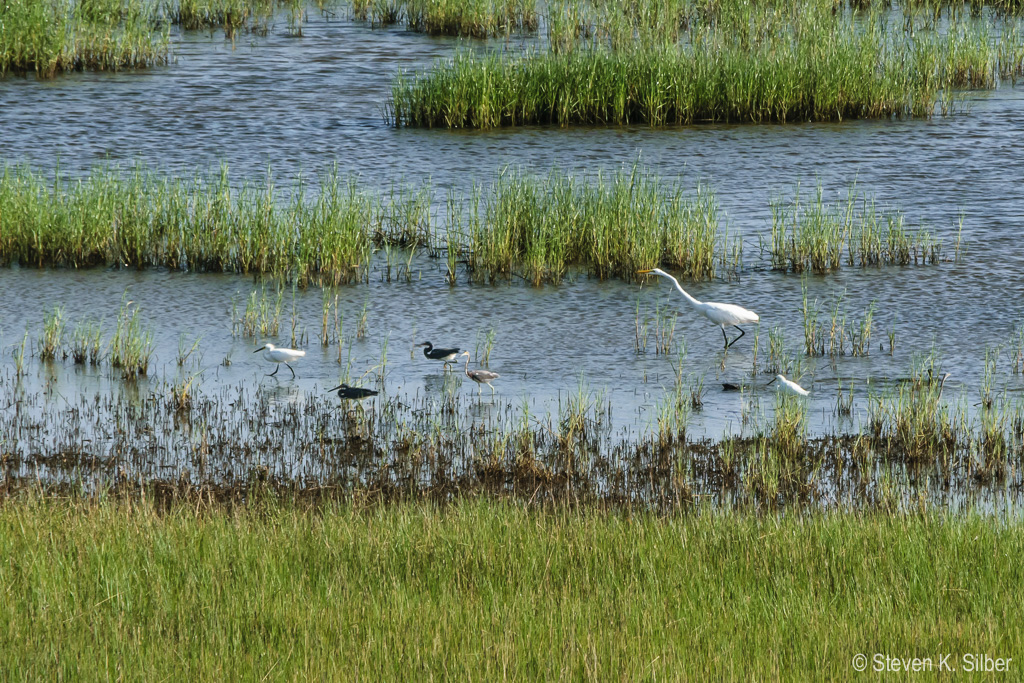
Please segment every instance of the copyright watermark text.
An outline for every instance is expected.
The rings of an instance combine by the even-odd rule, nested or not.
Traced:
[[[932,657],[903,657],[880,653],[870,655],[859,653],[853,656],[852,665],[854,670],[860,672],[870,671],[879,673],[902,672],[948,672],[985,673],[1006,672],[1011,670],[1012,658],[994,657],[987,654],[969,653],[958,655],[951,653],[940,654]]]

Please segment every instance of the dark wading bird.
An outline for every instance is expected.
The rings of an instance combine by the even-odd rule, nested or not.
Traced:
[[[494,388],[490,383],[494,380],[500,378],[499,374],[494,372],[478,369],[474,370],[470,370],[468,366],[470,361],[470,352],[466,351],[460,354],[466,356],[465,374],[472,380],[478,384],[478,394],[482,392],[482,385],[487,384],[491,390],[492,397],[494,393]]]
[[[725,349],[729,348],[746,333],[738,324],[754,323],[759,321],[759,316],[754,312],[734,304],[707,302],[701,302],[690,295],[682,288],[677,279],[658,268],[649,270],[640,270],[639,274],[651,273],[671,280],[689,304],[699,313],[717,325],[721,327],[725,341]],[[726,333],[726,326],[734,326],[741,333],[730,342]]]
[[[460,352],[460,348],[435,348],[430,340],[416,345],[418,347],[425,347],[423,353],[426,358],[433,360],[439,360],[444,362],[445,370],[449,369],[449,363],[453,362]]]
[[[298,360],[306,355],[305,351],[286,348],[278,348],[273,345],[268,343],[253,352],[256,353],[263,351],[263,357],[267,360],[275,364],[283,364],[288,367],[292,374],[294,380],[295,374],[289,363]],[[267,376],[275,376],[280,368],[280,365],[272,372]]]
[[[339,398],[345,400],[359,400],[378,395],[379,391],[357,387],[352,387],[344,383],[326,392],[331,393],[337,391]]]

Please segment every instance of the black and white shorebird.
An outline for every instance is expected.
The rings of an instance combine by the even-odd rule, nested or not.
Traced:
[[[449,369],[448,366],[458,355],[461,349],[457,348],[435,348],[430,340],[416,345],[418,347],[424,347],[423,353],[426,358],[433,360],[439,360],[444,362],[445,369]]]
[[[494,380],[500,378],[499,374],[491,371],[479,369],[470,370],[468,366],[470,361],[470,352],[466,351],[459,355],[466,356],[465,374],[472,380],[478,384],[478,395],[482,390],[482,384],[488,385],[493,397],[494,391],[494,387],[490,384]]]
[[[339,398],[345,400],[359,400],[378,395],[379,391],[358,387],[352,387],[344,383],[326,392],[329,393],[337,391]]]

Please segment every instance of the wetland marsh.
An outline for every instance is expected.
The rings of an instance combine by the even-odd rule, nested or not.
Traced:
[[[1019,628],[999,600],[1017,589],[1024,444],[1024,254],[1021,247],[1024,110],[1019,9],[1013,2],[864,7],[830,3],[550,2],[61,2],[16,1],[0,17],[0,520],[7,633],[3,668],[46,676],[146,671],[138,677],[408,676],[409,672],[537,678],[847,676],[854,653],[945,647],[1022,658]],[[698,300],[737,303],[760,315],[734,347],[666,281],[639,274],[660,265]],[[494,395],[421,353],[425,341],[470,351],[473,367],[498,372]],[[266,342],[307,352],[277,376],[258,351]],[[781,395],[767,382],[780,373],[811,391],[805,400]],[[326,392],[340,382],[380,392],[357,403]],[[77,627],[84,617],[99,625],[91,637]]]

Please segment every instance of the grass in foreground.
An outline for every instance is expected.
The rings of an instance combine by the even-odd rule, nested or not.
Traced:
[[[732,679],[746,676],[847,679],[855,653],[926,657],[941,653],[987,653],[1022,661],[1024,638],[1013,597],[1024,580],[1024,538],[1019,522],[939,513],[762,517],[713,513],[680,517],[626,516],[585,509],[541,511],[490,499],[461,501],[444,508],[411,504],[364,508],[346,503],[310,510],[260,501],[233,511],[185,501],[157,514],[150,504],[70,502],[29,498],[10,500],[0,508],[0,626],[0,667],[30,678],[233,679],[471,678],[588,679]]]

